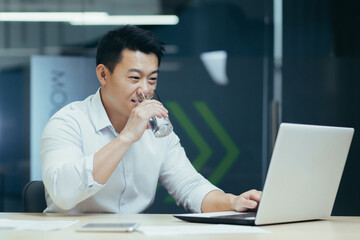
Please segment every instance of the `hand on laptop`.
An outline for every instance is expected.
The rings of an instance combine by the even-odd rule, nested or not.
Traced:
[[[223,192],[219,191],[213,191],[207,194],[203,200],[201,208],[202,212],[209,212],[232,211],[239,211],[256,210],[260,201],[262,193],[261,191],[253,190],[245,192],[240,195],[227,194]]]
[[[238,196],[232,195],[231,193],[230,200],[231,204],[234,210],[242,212],[242,211],[253,210],[257,209],[259,203],[261,198],[262,192],[260,191],[255,190],[251,190],[246,192],[245,192]]]

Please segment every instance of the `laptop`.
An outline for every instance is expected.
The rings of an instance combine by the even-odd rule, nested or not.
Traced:
[[[173,216],[186,221],[194,222],[251,225],[261,225],[292,222],[312,220],[328,218],[331,214],[352,139],[354,132],[354,128],[348,128],[282,123],[280,126],[267,174],[262,196],[257,212],[225,212],[190,214],[177,214]]]

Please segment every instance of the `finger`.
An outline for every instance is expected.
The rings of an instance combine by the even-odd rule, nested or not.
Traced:
[[[249,209],[253,209],[257,207],[257,202],[252,200],[247,199],[242,195],[238,196],[236,196],[233,202],[233,209],[240,212],[245,211]]]
[[[144,109],[155,109],[159,110],[163,113],[164,113],[168,114],[168,110],[159,102],[154,100],[147,100],[149,101],[144,101],[140,104],[137,106]]]
[[[256,201],[250,200],[246,200],[246,207],[249,209],[254,209],[258,207],[258,202]]]
[[[152,116],[156,116],[160,118],[167,118],[168,116],[168,110],[161,105],[152,105],[147,108],[150,112],[149,112]]]
[[[244,207],[248,209],[253,209],[257,207],[258,206],[258,202],[253,200],[248,199],[244,197],[242,197],[242,200],[240,202],[242,206],[243,207]]]
[[[262,194],[262,192],[260,191],[254,190],[250,190],[249,192],[248,190],[249,198],[249,199],[259,202],[260,202]]]
[[[138,104],[140,105],[154,105],[152,104],[158,105],[162,105],[162,103],[158,101],[154,100],[148,100],[144,101],[142,101],[142,102]]]
[[[163,106],[164,105],[160,102],[155,100],[151,100],[147,101],[148,103],[149,104],[155,104],[156,106],[160,106],[162,108],[167,112],[169,111]]]
[[[168,110],[162,105],[158,105],[160,106],[156,106],[156,110],[157,108],[161,113],[162,116],[167,117],[168,117]]]
[[[168,113],[162,109],[160,110],[159,110],[158,114],[155,115],[159,118],[168,118]]]

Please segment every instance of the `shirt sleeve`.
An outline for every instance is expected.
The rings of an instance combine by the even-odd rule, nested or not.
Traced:
[[[50,196],[52,201],[61,209],[68,210],[76,206],[78,203],[91,196],[101,189],[103,185],[97,183],[94,179],[92,174],[93,170],[93,154],[87,156],[83,156],[81,132],[79,126],[74,118],[67,118],[53,117],[48,123],[44,130],[41,141],[40,155],[42,163],[42,175],[45,187]]]
[[[200,174],[194,168],[187,157],[184,150],[179,141],[178,137],[172,133],[170,142],[165,162],[163,164],[160,174],[159,181],[175,199],[177,204],[183,206],[188,211],[199,213],[201,210],[202,201],[209,192],[216,190],[221,190],[212,184]]]

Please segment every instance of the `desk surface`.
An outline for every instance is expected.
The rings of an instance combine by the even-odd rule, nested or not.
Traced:
[[[99,239],[103,240],[112,239],[169,239],[173,240],[178,239],[195,239],[199,240],[204,239],[219,239],[224,238],[224,235],[197,235],[163,236],[147,236],[139,232],[127,233],[112,233],[106,232],[102,233],[76,232],[75,228],[88,222],[140,222],[142,226],[156,226],[194,224],[181,221],[167,214],[88,214],[76,215],[54,214],[10,213],[0,213],[0,219],[33,220],[41,221],[42,220],[80,220],[77,224],[62,230],[54,231],[22,231],[0,230],[0,239],[6,239],[49,240],[60,240],[75,239],[79,240],[86,239],[86,240]],[[226,239],[261,239],[299,239],[303,240],[320,239],[337,239],[345,240],[360,239],[360,217],[332,217],[326,220],[304,222],[261,226],[261,228],[271,231],[271,234],[248,234],[226,235]]]

